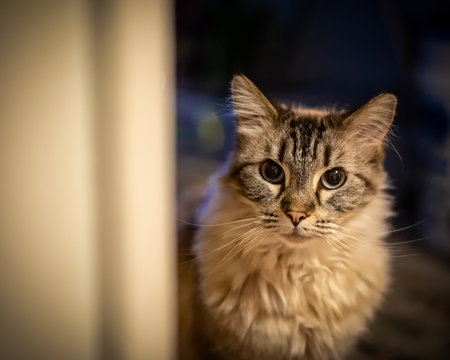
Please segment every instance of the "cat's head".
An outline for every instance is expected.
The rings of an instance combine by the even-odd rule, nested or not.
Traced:
[[[262,226],[294,243],[313,237],[321,237],[329,224],[342,224],[356,214],[378,194],[385,181],[385,174],[383,169],[384,149],[388,132],[395,114],[396,98],[393,94],[380,94],[355,111],[321,110],[286,106],[270,102],[249,79],[238,74],[232,81],[232,101],[237,124],[236,145],[227,176],[228,182],[235,191],[255,211]]]

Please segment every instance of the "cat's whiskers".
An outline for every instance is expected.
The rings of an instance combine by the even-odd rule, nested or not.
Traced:
[[[330,247],[335,249],[339,251],[340,252],[347,252],[348,250],[342,242],[338,239],[336,239],[333,233],[329,231],[328,232],[324,232],[323,230],[319,231],[315,229],[311,229],[311,232],[316,235],[317,235],[325,241]]]
[[[181,264],[185,264],[190,262],[194,262],[198,258],[204,258],[208,256],[212,256],[215,253],[224,249],[234,244],[234,242],[239,240],[239,235],[230,241],[218,247],[211,250],[206,250],[202,251],[198,249],[192,252],[192,251],[184,253],[180,253],[180,255],[187,256],[193,256],[193,258],[185,261],[182,261]],[[248,226],[252,226],[260,223],[256,221],[248,222],[247,223],[236,226],[218,234],[220,237],[226,234]]]
[[[333,229],[334,233],[338,236],[339,236],[341,240],[345,242],[354,249],[356,249],[364,247],[368,248],[368,247],[372,248],[372,246],[368,244],[364,241],[364,239],[359,238],[345,232],[341,231],[337,229]],[[384,246],[384,243],[381,243],[382,246]]]
[[[347,252],[348,250],[348,246],[339,239],[336,238],[333,233],[329,231],[330,230],[329,228],[320,226],[322,227],[314,226],[303,226],[302,228],[309,233],[322,239],[332,248],[337,249],[335,250]],[[325,230],[329,230],[327,231],[323,231]]]
[[[190,225],[198,227],[213,227],[220,226],[229,225],[237,223],[248,222],[256,220],[258,220],[258,216],[253,217],[244,219],[240,219],[227,222],[212,224],[203,224],[190,222],[179,218],[177,219],[178,221],[187,225]]]
[[[322,223],[318,221],[315,225],[310,228],[304,228],[307,230],[322,237],[327,243],[338,250],[347,252],[351,249],[356,249],[362,246],[367,245],[361,239],[356,237],[341,230],[341,226],[331,222]]]
[[[349,247],[354,249],[357,248],[361,240],[349,234],[339,231],[337,227],[333,227],[333,225],[338,225],[330,222],[325,223],[320,223],[320,225],[316,224],[315,228],[321,229],[321,231],[328,230],[324,238],[330,237],[335,241],[330,244],[334,245],[339,246],[340,249],[348,251]],[[351,239],[357,240],[358,244],[352,243]]]
[[[403,241],[395,242],[384,241],[382,244],[384,247],[393,250],[404,250],[400,248],[406,247],[405,245],[429,239],[429,237],[422,237],[424,238],[420,238]],[[357,238],[352,235],[351,235],[346,232],[341,231],[342,234],[351,238],[364,244],[365,243],[358,238]],[[332,223],[334,225],[337,227],[347,231],[358,232],[354,230],[344,226]],[[413,226],[417,224],[414,224],[409,226],[391,231],[392,232],[394,232],[404,230]],[[371,232],[367,235],[373,235],[375,234]],[[368,233],[359,232],[360,234],[366,234]]]
[[[411,257],[419,255],[418,253],[412,253],[410,254],[402,254],[398,255],[394,254],[390,254],[390,257],[393,258],[398,258]]]
[[[396,137],[395,131],[397,127],[396,125],[391,125],[390,131],[389,131],[385,140],[386,146],[392,150],[394,151],[394,152],[398,157],[400,161],[403,170],[404,166],[402,156],[401,157],[400,153],[394,145],[393,141],[392,139]]]
[[[257,225],[246,231],[239,234],[230,240],[223,248],[224,249],[228,247],[228,245],[232,245],[231,249],[225,249],[228,250],[225,255],[217,265],[217,267],[224,264],[222,263],[230,258],[230,253],[234,253],[235,249],[238,248],[239,244],[243,241],[247,241],[250,238],[257,234],[259,230],[261,230],[258,225]]]
[[[247,224],[230,229],[222,233],[218,233],[215,237],[216,239],[221,238],[223,237],[227,242],[224,244],[211,250],[209,249],[204,251],[205,254],[211,253],[217,250],[221,250],[224,249],[229,246],[233,245],[237,242],[244,236],[251,232],[256,228],[257,228],[258,223],[257,222],[254,222]],[[236,236],[231,236],[228,238],[224,235],[231,232],[235,231],[238,233],[234,235]],[[247,226],[253,226],[249,229],[244,230],[246,231],[240,230],[242,231],[236,231],[238,230],[246,227]]]
[[[385,231],[381,232],[370,232],[371,235],[379,236],[383,236],[398,232],[407,230],[411,228],[419,225],[429,220],[429,218],[426,218],[407,226],[395,229]],[[352,228],[341,225],[335,223],[329,222],[327,224],[341,228],[352,232],[356,232],[362,234],[367,234],[367,232],[358,230],[359,229],[353,228]]]
[[[260,227],[256,227],[251,231],[247,233],[249,234],[244,233],[243,235],[247,235],[249,237],[241,237],[240,241],[237,242],[235,246],[231,249],[230,250],[221,261],[219,264],[220,265],[225,261],[230,261],[238,255],[246,246],[247,245],[252,242],[263,232],[264,232],[264,229]]]
[[[338,248],[340,251],[349,252],[350,249],[354,249],[355,247],[340,234],[336,232],[330,232],[330,236],[329,237],[333,240],[331,244]]]
[[[329,236],[329,237],[324,238],[326,242],[330,247],[335,249],[339,251],[339,252],[343,252],[347,253],[348,251],[348,249],[343,247],[339,242],[339,241],[334,238],[333,236]]]
[[[194,255],[198,257],[206,257],[214,255],[217,252],[225,249],[231,246],[233,246],[222,260],[231,260],[239,253],[245,250],[259,239],[260,239],[259,235],[265,230],[271,230],[257,221],[253,220],[258,219],[268,219],[263,216],[258,216],[254,218],[242,219],[248,223],[238,225],[217,235],[222,237],[226,234],[248,226],[255,226],[244,232],[239,234],[224,244],[211,250],[207,250],[201,251],[197,250]],[[227,225],[231,223],[241,222],[239,219],[238,221],[216,224],[213,226]],[[273,222],[277,222],[275,218]],[[212,223],[207,225],[213,225]],[[253,221],[247,222],[251,220]]]
[[[394,243],[390,243],[384,242],[380,245],[390,250],[390,257],[393,258],[414,256],[417,253],[407,254],[403,254],[401,253],[397,255],[396,252],[410,250],[406,245],[414,242],[421,241],[428,238],[420,238],[416,239]],[[352,244],[355,247],[368,247],[369,245],[361,239],[347,233],[334,229],[336,234],[340,234],[341,238],[348,242],[348,244]],[[336,225],[338,224],[333,224]]]
[[[215,248],[212,250],[208,250],[203,252],[199,251],[196,252],[196,255],[202,256],[206,256],[210,255],[227,247],[233,245],[235,241],[239,240],[239,235],[226,243],[225,244]],[[259,224],[257,221],[237,226],[233,228],[229,229],[222,233],[218,234],[218,237],[224,237],[224,235],[246,227],[255,225]]]
[[[388,241],[390,242],[385,242],[385,245],[394,247],[398,246],[402,247],[401,246],[409,244],[426,240],[428,240],[432,237],[421,237],[423,238],[419,238],[395,242]]]
[[[245,250],[249,250],[246,252],[250,252],[256,248],[258,244],[266,240],[268,236],[267,232],[263,231],[260,233],[251,240],[246,243],[240,250],[240,252],[244,253]],[[259,235],[263,235],[262,237]]]

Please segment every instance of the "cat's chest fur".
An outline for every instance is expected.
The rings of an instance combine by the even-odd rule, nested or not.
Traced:
[[[229,261],[219,254],[200,263],[200,294],[207,313],[207,331],[214,346],[224,358],[245,359],[339,359],[353,343],[356,337],[364,328],[367,319],[371,317],[374,309],[378,304],[387,281],[387,255],[382,247],[369,245],[360,251],[376,254],[376,261],[365,260],[363,265],[348,254],[330,249],[319,256],[312,255],[307,248],[298,250],[269,247],[238,255]],[[198,235],[206,244],[209,231],[203,230]]]

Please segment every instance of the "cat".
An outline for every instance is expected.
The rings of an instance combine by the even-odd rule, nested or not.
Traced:
[[[389,283],[389,254],[382,241],[388,230],[387,220],[392,214],[390,197],[386,192],[388,183],[383,164],[386,141],[395,113],[397,100],[394,95],[385,93],[377,96],[355,111],[315,109],[289,106],[269,101],[245,75],[235,75],[231,85],[231,98],[236,121],[236,145],[226,164],[210,180],[206,194],[191,226],[185,226],[180,233],[179,256],[179,359],[341,359],[352,347],[378,308]]]

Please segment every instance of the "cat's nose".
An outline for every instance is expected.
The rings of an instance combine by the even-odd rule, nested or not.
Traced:
[[[287,214],[287,215],[291,220],[291,221],[295,227],[296,226],[304,219],[308,216],[308,215],[302,212],[293,211],[289,211],[285,213]]]

